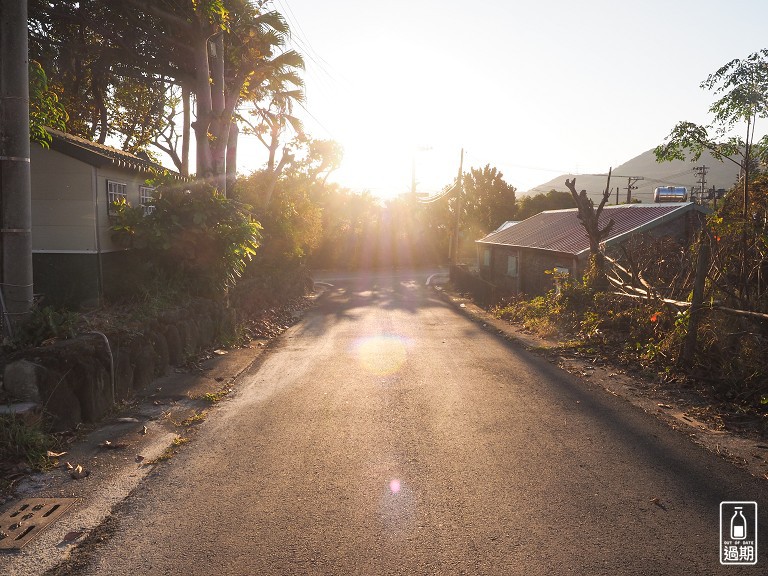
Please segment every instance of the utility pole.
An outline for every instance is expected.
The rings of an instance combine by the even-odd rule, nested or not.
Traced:
[[[627,192],[626,203],[629,204],[631,203],[631,199],[632,191],[638,188],[634,185],[637,181],[644,180],[644,177],[640,177],[628,176],[628,183],[626,188]]]
[[[2,0],[0,4],[0,244],[0,288],[6,310],[3,310],[3,327],[7,329],[23,321],[31,309],[33,293],[32,284],[31,205],[28,60],[27,0],[10,1]]]
[[[697,166],[693,168],[694,173],[697,174],[699,187],[698,186],[699,196],[699,204],[701,204],[703,199],[704,193],[706,189],[706,175],[708,171],[708,167],[705,165]]]
[[[452,265],[458,265],[459,261],[459,246],[460,220],[462,208],[463,192],[463,168],[464,150],[462,147],[461,151],[460,162],[457,179],[457,184],[456,219],[455,221],[454,236],[452,244],[451,254],[449,254],[449,260]]]
[[[422,152],[432,150],[432,146],[422,146],[415,148],[412,153],[411,188],[411,192],[415,197],[417,185],[416,174],[416,152]]]

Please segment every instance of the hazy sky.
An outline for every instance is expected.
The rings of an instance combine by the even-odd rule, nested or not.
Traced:
[[[391,0],[387,2],[362,2],[358,0],[272,0],[276,9],[285,15],[292,28],[293,45],[306,57],[306,111],[300,111],[312,136],[337,140],[346,149],[343,167],[331,178],[351,188],[385,196],[406,192],[411,186],[411,164],[415,156],[418,191],[435,192],[456,177],[461,147],[466,148],[465,169],[491,164],[503,172],[506,181],[523,191],[563,173],[603,173],[660,143],[679,119],[705,123],[713,96],[699,87],[700,82],[725,63],[768,46],[768,0],[612,0],[473,0]]]

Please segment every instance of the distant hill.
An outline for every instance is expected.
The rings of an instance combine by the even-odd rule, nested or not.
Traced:
[[[635,183],[636,189],[632,191],[632,198],[645,203],[652,202],[654,189],[660,186],[685,186],[690,192],[696,187],[698,178],[693,169],[697,166],[707,165],[706,188],[731,189],[738,179],[738,167],[730,161],[720,162],[706,152],[696,163],[678,161],[657,163],[652,149],[620,165],[613,168],[610,186],[614,191],[610,203],[615,203],[615,187],[620,187],[619,202],[626,202],[628,176],[645,178]],[[606,187],[607,170],[605,175],[583,175],[564,174],[517,195],[531,195],[552,190],[567,192],[564,181],[575,177],[577,190],[585,189],[591,199],[599,199]]]

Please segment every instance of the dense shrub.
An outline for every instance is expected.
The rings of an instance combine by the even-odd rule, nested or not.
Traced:
[[[210,297],[225,294],[243,274],[247,263],[255,254],[260,241],[261,225],[252,218],[246,207],[227,199],[205,186],[197,185],[190,189],[160,188],[153,202],[154,210],[149,214],[138,213],[144,208],[130,206],[124,203],[117,205],[113,229],[117,239],[141,251],[144,266],[165,279],[172,285],[183,287],[192,294]]]

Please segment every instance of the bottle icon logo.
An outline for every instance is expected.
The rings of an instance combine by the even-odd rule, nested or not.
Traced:
[[[743,514],[742,509],[744,507],[734,507],[734,513],[731,519],[730,526],[730,535],[732,540],[743,540],[747,538],[747,522]]]
[[[720,565],[756,565],[758,558],[758,525],[757,520],[758,514],[757,503],[753,501],[725,501],[720,503]]]

